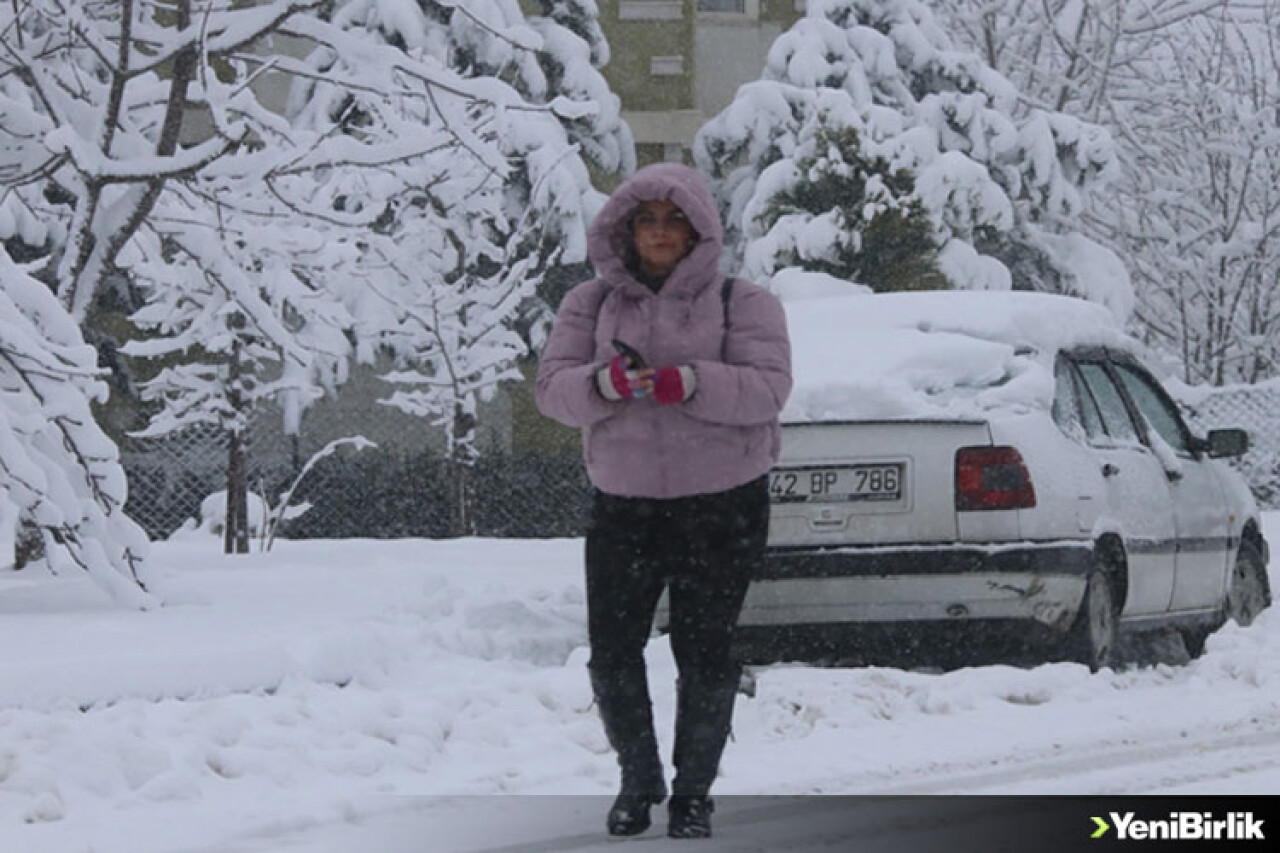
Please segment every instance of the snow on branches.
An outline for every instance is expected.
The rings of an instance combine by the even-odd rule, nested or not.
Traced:
[[[710,176],[729,224],[729,242],[748,275],[766,280],[785,267],[816,269],[880,288],[910,286],[901,270],[914,270],[916,283],[941,276],[957,287],[999,289],[1015,287],[1067,292],[1098,299],[1123,316],[1132,302],[1123,268],[1099,258],[1108,251],[1076,234],[1082,194],[1115,169],[1111,141],[1106,130],[1062,113],[1039,110],[1018,114],[1018,91],[975,54],[954,48],[922,0],[810,0],[805,17],[773,43],[762,79],[741,88],[734,102],[700,131],[694,150],[699,167]],[[881,261],[856,263],[879,228],[885,246],[906,240],[915,246],[916,263],[899,268],[896,284]],[[821,183],[857,176],[857,191],[820,203]],[[1084,278],[1085,271],[1112,274],[1104,283]]]
[[[411,62],[434,63],[496,97],[487,102],[448,91],[424,90],[415,79],[398,71],[378,85],[355,91],[319,82],[295,86],[289,113],[296,128],[361,137],[394,127],[397,138],[439,138],[434,155],[410,169],[382,167],[377,182],[345,184],[342,205],[381,212],[379,223],[362,238],[360,269],[353,270],[343,300],[363,334],[357,344],[363,361],[387,353],[395,363],[383,378],[397,388],[384,402],[443,427],[457,480],[476,459],[477,402],[492,396],[500,382],[520,379],[516,363],[551,316],[534,296],[549,268],[586,262],[586,227],[605,199],[590,183],[588,163],[605,174],[634,169],[634,147],[619,106],[596,66],[608,58],[594,2],[580,0],[533,3],[543,14],[527,18],[516,0],[485,0],[467,3],[352,0],[336,5],[330,24],[359,49],[319,48],[306,59],[315,75],[358,75],[361,54],[396,49]],[[395,187],[395,197],[372,198],[379,186]],[[457,519],[457,533],[467,533],[469,519]],[[466,487],[454,483],[465,505]]]
[[[1263,381],[1280,371],[1280,315],[1277,311],[1275,271],[1280,268],[1280,193],[1280,146],[1275,108],[1280,92],[1280,2],[1224,0],[1100,0],[1042,3],[1019,0],[930,0],[950,30],[1016,83],[1027,105],[1068,111],[1110,127],[1117,141],[1120,177],[1089,197],[1085,223],[1091,235],[1120,252],[1136,289],[1135,328],[1186,382],[1220,384]]]
[[[400,375],[413,371],[431,387],[408,407],[441,415],[472,412],[475,396],[515,373],[531,294],[548,265],[585,259],[585,226],[603,200],[588,180],[587,162],[606,173],[634,167],[632,139],[596,66],[608,58],[592,0],[558,0],[532,4],[544,13],[526,19],[517,0],[466,2],[391,0],[264,0],[258,3],[29,0],[0,10],[0,238],[16,244],[76,324],[86,322],[97,293],[111,276],[124,277],[147,302],[132,318],[148,335],[127,351],[167,362],[144,392],[165,405],[143,434],[158,435],[198,423],[216,423],[231,439],[230,473],[237,470],[236,441],[252,408],[268,399],[283,403],[291,432],[306,402],[346,378],[349,359],[393,353]],[[465,448],[471,438],[455,418],[449,440]]]
[[[141,567],[150,545],[144,532],[123,513],[127,487],[114,444],[99,429],[90,410],[90,401],[104,399],[106,390],[96,366],[96,350],[84,343],[79,329],[46,286],[33,278],[0,248],[0,501],[7,495],[26,522],[40,532],[46,561],[53,568],[66,559],[88,572],[115,599],[131,606],[148,607],[158,602],[147,590]]]

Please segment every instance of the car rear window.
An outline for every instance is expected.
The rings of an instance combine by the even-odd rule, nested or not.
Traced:
[[[1052,406],[1052,417],[1056,424],[1070,437],[1082,442],[1086,441],[1088,436],[1082,417],[1080,402],[1074,371],[1068,361],[1060,357],[1055,366],[1055,395]],[[1098,426],[1101,433],[1100,420]]]

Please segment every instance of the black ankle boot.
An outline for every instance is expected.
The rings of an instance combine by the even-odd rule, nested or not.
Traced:
[[[672,795],[668,807],[668,836],[681,839],[708,838],[712,836],[711,815],[714,810],[714,802],[709,796],[691,795],[678,795]]]
[[[666,796],[658,794],[637,794],[624,792],[618,794],[608,813],[606,820],[608,834],[612,836],[633,836],[644,832],[651,826],[650,807],[662,803]]]

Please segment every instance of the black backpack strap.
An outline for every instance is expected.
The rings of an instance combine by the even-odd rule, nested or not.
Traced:
[[[722,284],[721,293],[721,297],[723,312],[723,328],[721,354],[721,360],[725,361],[725,344],[727,337],[730,324],[730,306],[734,281],[733,277],[726,277]]]

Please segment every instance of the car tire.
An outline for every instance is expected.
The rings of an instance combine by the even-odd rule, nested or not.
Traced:
[[[1261,549],[1254,540],[1243,539],[1238,550],[1237,558],[1230,577],[1224,608],[1224,621],[1234,621],[1242,627],[1248,627],[1271,602],[1271,592]]]
[[[1093,673],[1112,664],[1118,636],[1118,608],[1116,604],[1111,575],[1100,566],[1091,570],[1086,580],[1086,589],[1076,618],[1065,639],[1065,656],[1069,660],[1085,664]]]

